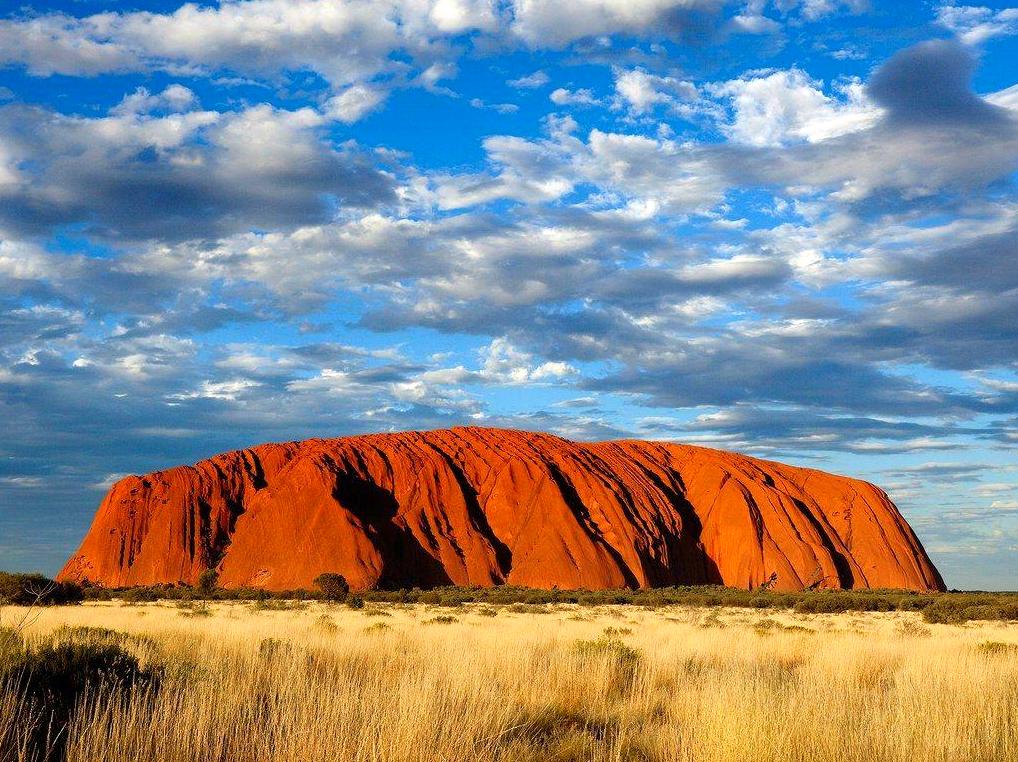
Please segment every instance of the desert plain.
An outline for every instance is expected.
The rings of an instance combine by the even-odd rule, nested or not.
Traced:
[[[329,602],[268,600],[251,602],[164,601],[147,603],[99,602],[35,609],[8,607],[0,612],[5,624],[19,623],[26,643],[114,646],[133,656],[144,679],[131,686],[100,682],[78,697],[72,723],[54,745],[68,762],[305,762],[316,759],[361,762],[515,762],[543,760],[733,762],[740,760],[947,762],[1018,759],[1018,622],[927,623],[917,611],[817,614],[729,607],[530,604],[453,606],[368,602],[359,608]],[[31,749],[16,750],[24,726],[11,685],[0,686],[0,738],[11,762],[28,762]]]

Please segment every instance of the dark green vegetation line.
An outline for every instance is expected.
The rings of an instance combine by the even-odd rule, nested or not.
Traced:
[[[976,592],[920,593],[898,590],[886,590],[775,592],[764,590],[747,590],[717,586],[674,587],[630,590],[545,590],[507,586],[492,587],[444,587],[428,589],[371,590],[342,596],[338,600],[355,606],[365,602],[416,603],[453,607],[470,604],[543,606],[547,604],[574,604],[582,606],[629,605],[651,608],[676,605],[707,607],[729,606],[762,609],[793,610],[799,613],[833,613],[853,611],[920,611],[928,623],[961,623],[972,620],[1018,621],[1018,592]],[[49,589],[39,604],[45,605],[78,603],[84,600],[139,602],[166,600],[256,601],[261,600],[337,600],[321,591],[304,589],[276,592],[255,588],[224,589],[212,586],[194,587],[182,584],[135,587],[116,589],[52,582],[39,575],[8,574],[0,572],[0,603],[31,605],[38,590]]]

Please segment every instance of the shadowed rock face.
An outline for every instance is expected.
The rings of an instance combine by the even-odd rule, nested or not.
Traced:
[[[774,589],[797,590],[805,587],[943,589],[943,582],[913,532],[883,491],[862,481],[699,447],[640,441],[576,443],[545,434],[482,428],[458,428],[263,445],[216,456],[196,464],[123,479],[106,496],[83,543],[59,575],[62,580],[84,580],[110,586],[196,581],[204,568],[219,568],[221,585],[278,589],[308,588],[320,572],[343,573],[353,588],[509,584],[542,588],[616,588],[719,583],[746,588],[759,586],[775,576]]]

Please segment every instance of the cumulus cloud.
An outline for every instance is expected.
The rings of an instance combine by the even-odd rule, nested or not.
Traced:
[[[197,99],[193,91],[188,88],[178,84],[171,84],[158,94],[151,94],[146,88],[140,87],[133,93],[124,97],[119,104],[110,111],[111,116],[124,116],[149,114],[159,111],[174,113],[179,113],[191,110],[197,104]]]
[[[171,239],[221,235],[254,227],[287,227],[330,218],[336,205],[369,206],[394,200],[393,181],[351,146],[334,148],[319,135],[324,116],[309,107],[288,112],[262,103],[233,113],[193,109],[175,113],[192,102],[182,88],[171,88],[156,97],[137,91],[103,118],[71,117],[38,107],[12,105],[0,108],[0,130],[7,158],[5,183],[0,186],[0,227],[39,234],[56,225],[80,224],[99,235],[120,238],[152,238]],[[161,114],[149,113],[158,106],[170,112]]]
[[[962,42],[971,45],[977,45],[994,37],[1018,34],[1018,8],[1008,8],[997,10],[981,6],[942,5],[937,11],[937,19],[940,24],[955,33]]]
[[[385,99],[385,93],[377,89],[361,85],[356,85],[349,88],[340,94],[329,99],[324,110],[326,115],[345,123],[350,124],[358,121],[381,106]]]
[[[561,378],[576,374],[576,369],[563,362],[551,362],[535,363],[532,355],[515,348],[504,336],[494,340],[483,351],[483,376],[506,384],[521,384]]]
[[[839,87],[843,101],[825,94],[820,83],[812,79],[803,70],[794,69],[761,73],[728,81],[711,87],[711,93],[729,103],[732,114],[731,121],[724,125],[725,132],[733,139],[745,144],[761,146],[778,145],[796,141],[816,142],[872,127],[880,117],[880,110],[869,102],[861,83],[849,82]]]
[[[548,0],[514,0],[506,6],[489,0],[257,0],[225,0],[214,6],[184,5],[171,12],[115,11],[79,17],[58,13],[0,19],[0,65],[23,65],[32,76],[68,75],[81,76],[137,71],[168,70],[204,74],[220,71],[270,79],[292,72],[312,71],[324,78],[336,90],[380,78],[407,78],[406,58],[425,67],[431,59],[449,57],[451,37],[472,33],[519,39],[534,47],[559,47],[590,36],[617,34],[673,38],[719,24],[720,0],[581,0],[566,5]]]
[[[549,99],[555,104],[561,106],[583,106],[596,105],[598,101],[590,89],[584,89],[570,90],[566,88],[557,88],[549,95]]]
[[[171,13],[133,12],[107,12],[81,18],[58,14],[0,20],[0,63],[24,65],[30,73],[40,76],[55,74],[88,75],[110,72],[186,68],[198,72],[224,69],[250,76],[274,77],[283,72],[308,70],[318,73],[337,88],[400,70],[390,54],[401,52],[424,57],[442,36],[492,28],[496,20],[491,3],[484,0],[387,0],[381,3],[364,0],[227,0],[216,6],[183,5]]]
[[[810,109],[776,110],[791,118],[768,120],[768,108],[750,110],[750,114],[760,118],[751,121],[769,141],[779,140],[791,128],[797,135],[814,140],[784,150],[734,153],[718,152],[718,157],[745,180],[754,176],[754,181],[783,183],[792,193],[827,187],[835,198],[850,204],[861,204],[879,194],[894,193],[903,200],[928,198],[944,191],[986,187],[1013,172],[1018,155],[1018,123],[1009,112],[974,94],[968,85],[974,62],[971,53],[949,41],[932,41],[899,52],[879,68],[865,87],[865,95],[883,110],[878,119],[868,108],[844,121],[827,111],[816,122]],[[807,102],[821,103],[816,94],[801,93]],[[753,133],[747,129],[747,139],[753,141]]]
[[[652,111],[657,105],[663,105],[677,111],[681,111],[683,102],[696,100],[699,95],[696,87],[693,83],[670,76],[653,75],[642,69],[633,69],[628,71],[618,70],[615,75],[616,102],[618,106],[625,108],[638,116]]]

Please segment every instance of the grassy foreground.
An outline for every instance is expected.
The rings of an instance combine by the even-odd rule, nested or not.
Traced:
[[[19,646],[0,647],[0,676],[4,660],[72,645],[87,652],[120,651],[131,663],[106,670],[116,677],[75,692],[70,727],[50,745],[72,762],[239,762],[553,760],[802,760],[909,760],[938,761],[1018,759],[1018,623],[929,624],[916,612],[806,613],[727,608],[464,604],[455,609],[422,604],[368,602],[361,610],[318,602],[178,602],[138,604],[107,602],[36,610]],[[19,762],[27,758],[24,690],[0,679],[0,750]],[[9,625],[21,611],[8,607],[2,615]]]

